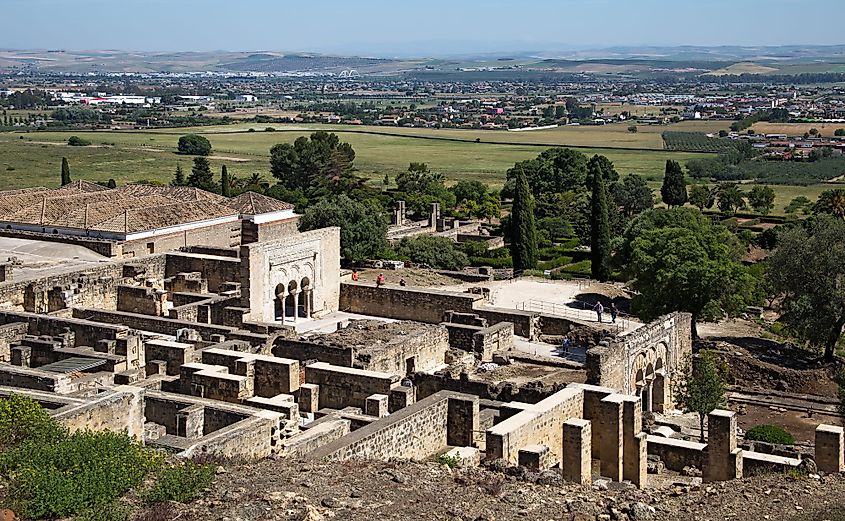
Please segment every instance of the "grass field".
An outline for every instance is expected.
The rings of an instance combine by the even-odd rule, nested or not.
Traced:
[[[756,133],[765,134],[785,134],[789,136],[802,136],[813,128],[817,129],[823,137],[833,137],[836,129],[845,128],[845,123],[825,123],[821,122],[815,123],[778,123],[758,122],[751,127]]]
[[[285,132],[246,132],[248,125],[139,132],[128,131],[8,133],[0,134],[0,171],[6,189],[38,185],[55,185],[61,157],[68,157],[74,177],[101,181],[113,178],[120,183],[144,179],[168,182],[177,163],[189,166],[190,158],[175,154],[178,136],[191,132],[202,133],[210,139],[214,148],[211,163],[216,170],[225,162],[233,175],[246,176],[254,172],[269,173],[269,149],[276,143],[290,142],[319,128],[335,129],[321,126],[287,127]],[[355,163],[361,174],[379,180],[386,174],[392,177],[405,170],[411,161],[427,162],[433,169],[442,172],[452,181],[471,177],[499,187],[504,181],[505,173],[515,162],[534,157],[545,148],[529,143],[567,144],[570,139],[580,145],[637,146],[646,141],[633,134],[608,127],[582,127],[591,138],[577,135],[578,126],[551,131],[519,133],[498,132],[426,131],[422,129],[338,128],[342,139],[353,145],[357,155]],[[597,148],[583,151],[607,155],[622,174],[640,173],[654,180],[662,176],[666,158],[672,158],[682,162],[701,154],[667,152],[662,150],[607,149]],[[65,144],[70,135],[77,135],[92,142],[91,147],[70,147]],[[414,138],[431,135],[463,140],[449,141]],[[660,140],[659,132],[643,132],[641,137]],[[342,130],[373,130],[373,134],[346,132]],[[409,137],[379,135],[389,130]],[[513,144],[490,144],[483,140],[499,140]],[[593,129],[607,129],[602,135]],[[483,137],[481,144],[473,141],[478,137]]]
[[[613,161],[618,171],[623,174],[637,173],[646,176],[654,190],[659,190],[666,159],[674,159],[682,163],[692,158],[707,156],[702,154],[643,149],[661,139],[660,132],[667,130],[710,132],[718,129],[715,122],[688,122],[676,125],[645,127],[635,134],[629,133],[625,125],[609,125],[601,127],[565,127],[551,130],[519,133],[451,130],[402,129],[378,127],[335,127],[315,125],[290,126],[274,125],[278,132],[263,132],[264,125],[244,124],[216,127],[138,131],[0,133],[0,189],[11,189],[35,186],[57,187],[62,157],[68,157],[73,178],[104,182],[113,177],[119,184],[144,180],[169,182],[177,164],[189,171],[193,158],[176,154],[176,146],[179,136],[192,132],[205,134],[215,147],[210,161],[215,172],[225,163],[232,175],[244,177],[258,171],[269,179],[269,150],[274,144],[292,141],[317,129],[340,131],[341,139],[352,144],[357,154],[355,164],[361,174],[379,181],[387,174],[393,178],[413,161],[427,162],[433,169],[444,173],[449,181],[476,179],[495,187],[503,185],[506,170],[518,161],[535,157],[545,148],[531,143],[586,145],[616,147],[580,149],[587,154],[604,154]],[[776,215],[794,196],[803,195],[814,201],[826,185],[808,187],[776,186]],[[90,147],[69,147],[65,143],[72,134],[92,141]],[[418,138],[432,136],[462,140],[450,141]],[[513,144],[492,144],[488,141],[499,141]],[[404,136],[381,135],[393,132]]]

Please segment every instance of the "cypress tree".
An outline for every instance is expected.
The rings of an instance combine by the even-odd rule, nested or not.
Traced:
[[[538,253],[536,231],[534,216],[534,206],[533,199],[524,170],[520,169],[515,180],[515,192],[510,226],[511,242],[510,246],[514,270],[517,274],[528,269],[536,268],[538,261]]]
[[[61,185],[63,186],[67,185],[71,183],[71,176],[68,162],[67,158],[63,157],[61,167]]]
[[[200,189],[213,192],[217,190],[217,187],[212,174],[208,160],[205,156],[195,157],[191,173],[187,179],[187,185],[193,187],[200,188]]]
[[[688,195],[686,187],[686,183],[681,165],[675,161],[671,160],[667,160],[665,170],[665,174],[661,192],[662,200],[669,208],[683,206],[688,200]]]
[[[184,173],[181,164],[177,164],[177,165],[173,180],[170,182],[171,186],[186,186],[186,181]]]
[[[592,182],[591,213],[591,277],[604,282],[610,278],[611,233],[610,229],[608,207],[608,196],[601,162],[594,156],[587,165]]]
[[[228,173],[226,165],[222,165],[221,182],[221,195],[227,197],[231,197],[230,177]]]

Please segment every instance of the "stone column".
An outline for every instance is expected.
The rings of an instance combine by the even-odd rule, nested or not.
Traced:
[[[639,398],[632,396],[625,396],[623,408],[623,478],[630,481],[640,488],[645,485],[647,470],[647,461],[645,433],[642,432],[642,402]]]
[[[822,424],[818,426],[815,432],[815,461],[819,471],[830,473],[839,473],[845,471],[845,429],[842,427]]]
[[[299,297],[299,293],[298,291],[294,291],[290,293],[293,295],[293,308],[294,312],[293,319],[294,323],[298,322]]]
[[[306,383],[301,385],[299,391],[300,391],[299,400],[299,410],[303,413],[316,413],[319,409],[319,385]]]
[[[373,416],[381,418],[388,415],[388,396],[383,394],[374,394],[366,398],[365,407],[365,414],[369,416]]]
[[[390,390],[389,397],[389,412],[392,413],[402,409],[414,403],[414,397],[415,395],[413,387],[404,386],[400,386]]]
[[[736,413],[725,410],[716,409],[708,415],[708,442],[704,460],[703,479],[708,482],[737,479],[742,477],[742,450],[737,448],[736,422]]]
[[[591,422],[583,419],[570,419],[563,424],[562,471],[563,480],[588,485],[592,482],[591,472],[592,442]]]
[[[453,446],[473,446],[475,432],[480,431],[480,404],[478,396],[466,395],[458,395],[448,397],[447,424],[447,444]]]
[[[626,396],[619,394],[613,394],[601,400],[598,423],[600,435],[600,443],[601,475],[615,481],[622,481],[623,477],[623,406]]]
[[[311,318],[312,314],[313,302],[313,289],[309,289],[306,293],[306,297],[305,308],[306,318]]]
[[[277,293],[276,297],[279,301],[280,305],[279,307],[280,309],[280,314],[281,316],[280,321],[283,323],[285,319],[285,309],[286,299],[284,294],[283,292],[278,294]]]

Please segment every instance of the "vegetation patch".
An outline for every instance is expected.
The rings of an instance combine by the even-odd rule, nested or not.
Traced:
[[[666,150],[693,152],[712,152],[717,153],[736,148],[733,142],[725,138],[710,137],[706,134],[694,132],[686,132],[666,131],[662,135]]]
[[[745,433],[745,439],[748,440],[758,441],[775,444],[792,445],[796,442],[793,435],[787,431],[779,427],[770,425],[759,425],[751,428]]]
[[[171,501],[183,503],[188,502],[196,498],[202,490],[210,485],[214,476],[214,467],[188,460],[177,466],[163,468],[158,473],[154,484],[143,496],[144,500],[151,503],[157,503]]]

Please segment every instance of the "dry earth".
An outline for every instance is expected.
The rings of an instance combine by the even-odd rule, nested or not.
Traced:
[[[561,482],[555,473],[513,475],[481,469],[451,469],[434,463],[395,462],[300,463],[279,460],[223,469],[204,498],[188,505],[177,505],[166,519],[238,521],[255,520],[412,520],[493,521],[517,519],[534,520],[682,520],[711,521],[728,519],[817,521],[845,519],[842,499],[845,495],[845,479],[841,476],[817,476],[794,478],[780,475],[753,478],[727,483],[696,485],[668,485],[659,489],[639,490],[612,482],[608,491]],[[155,512],[144,512],[147,519],[156,518]]]

